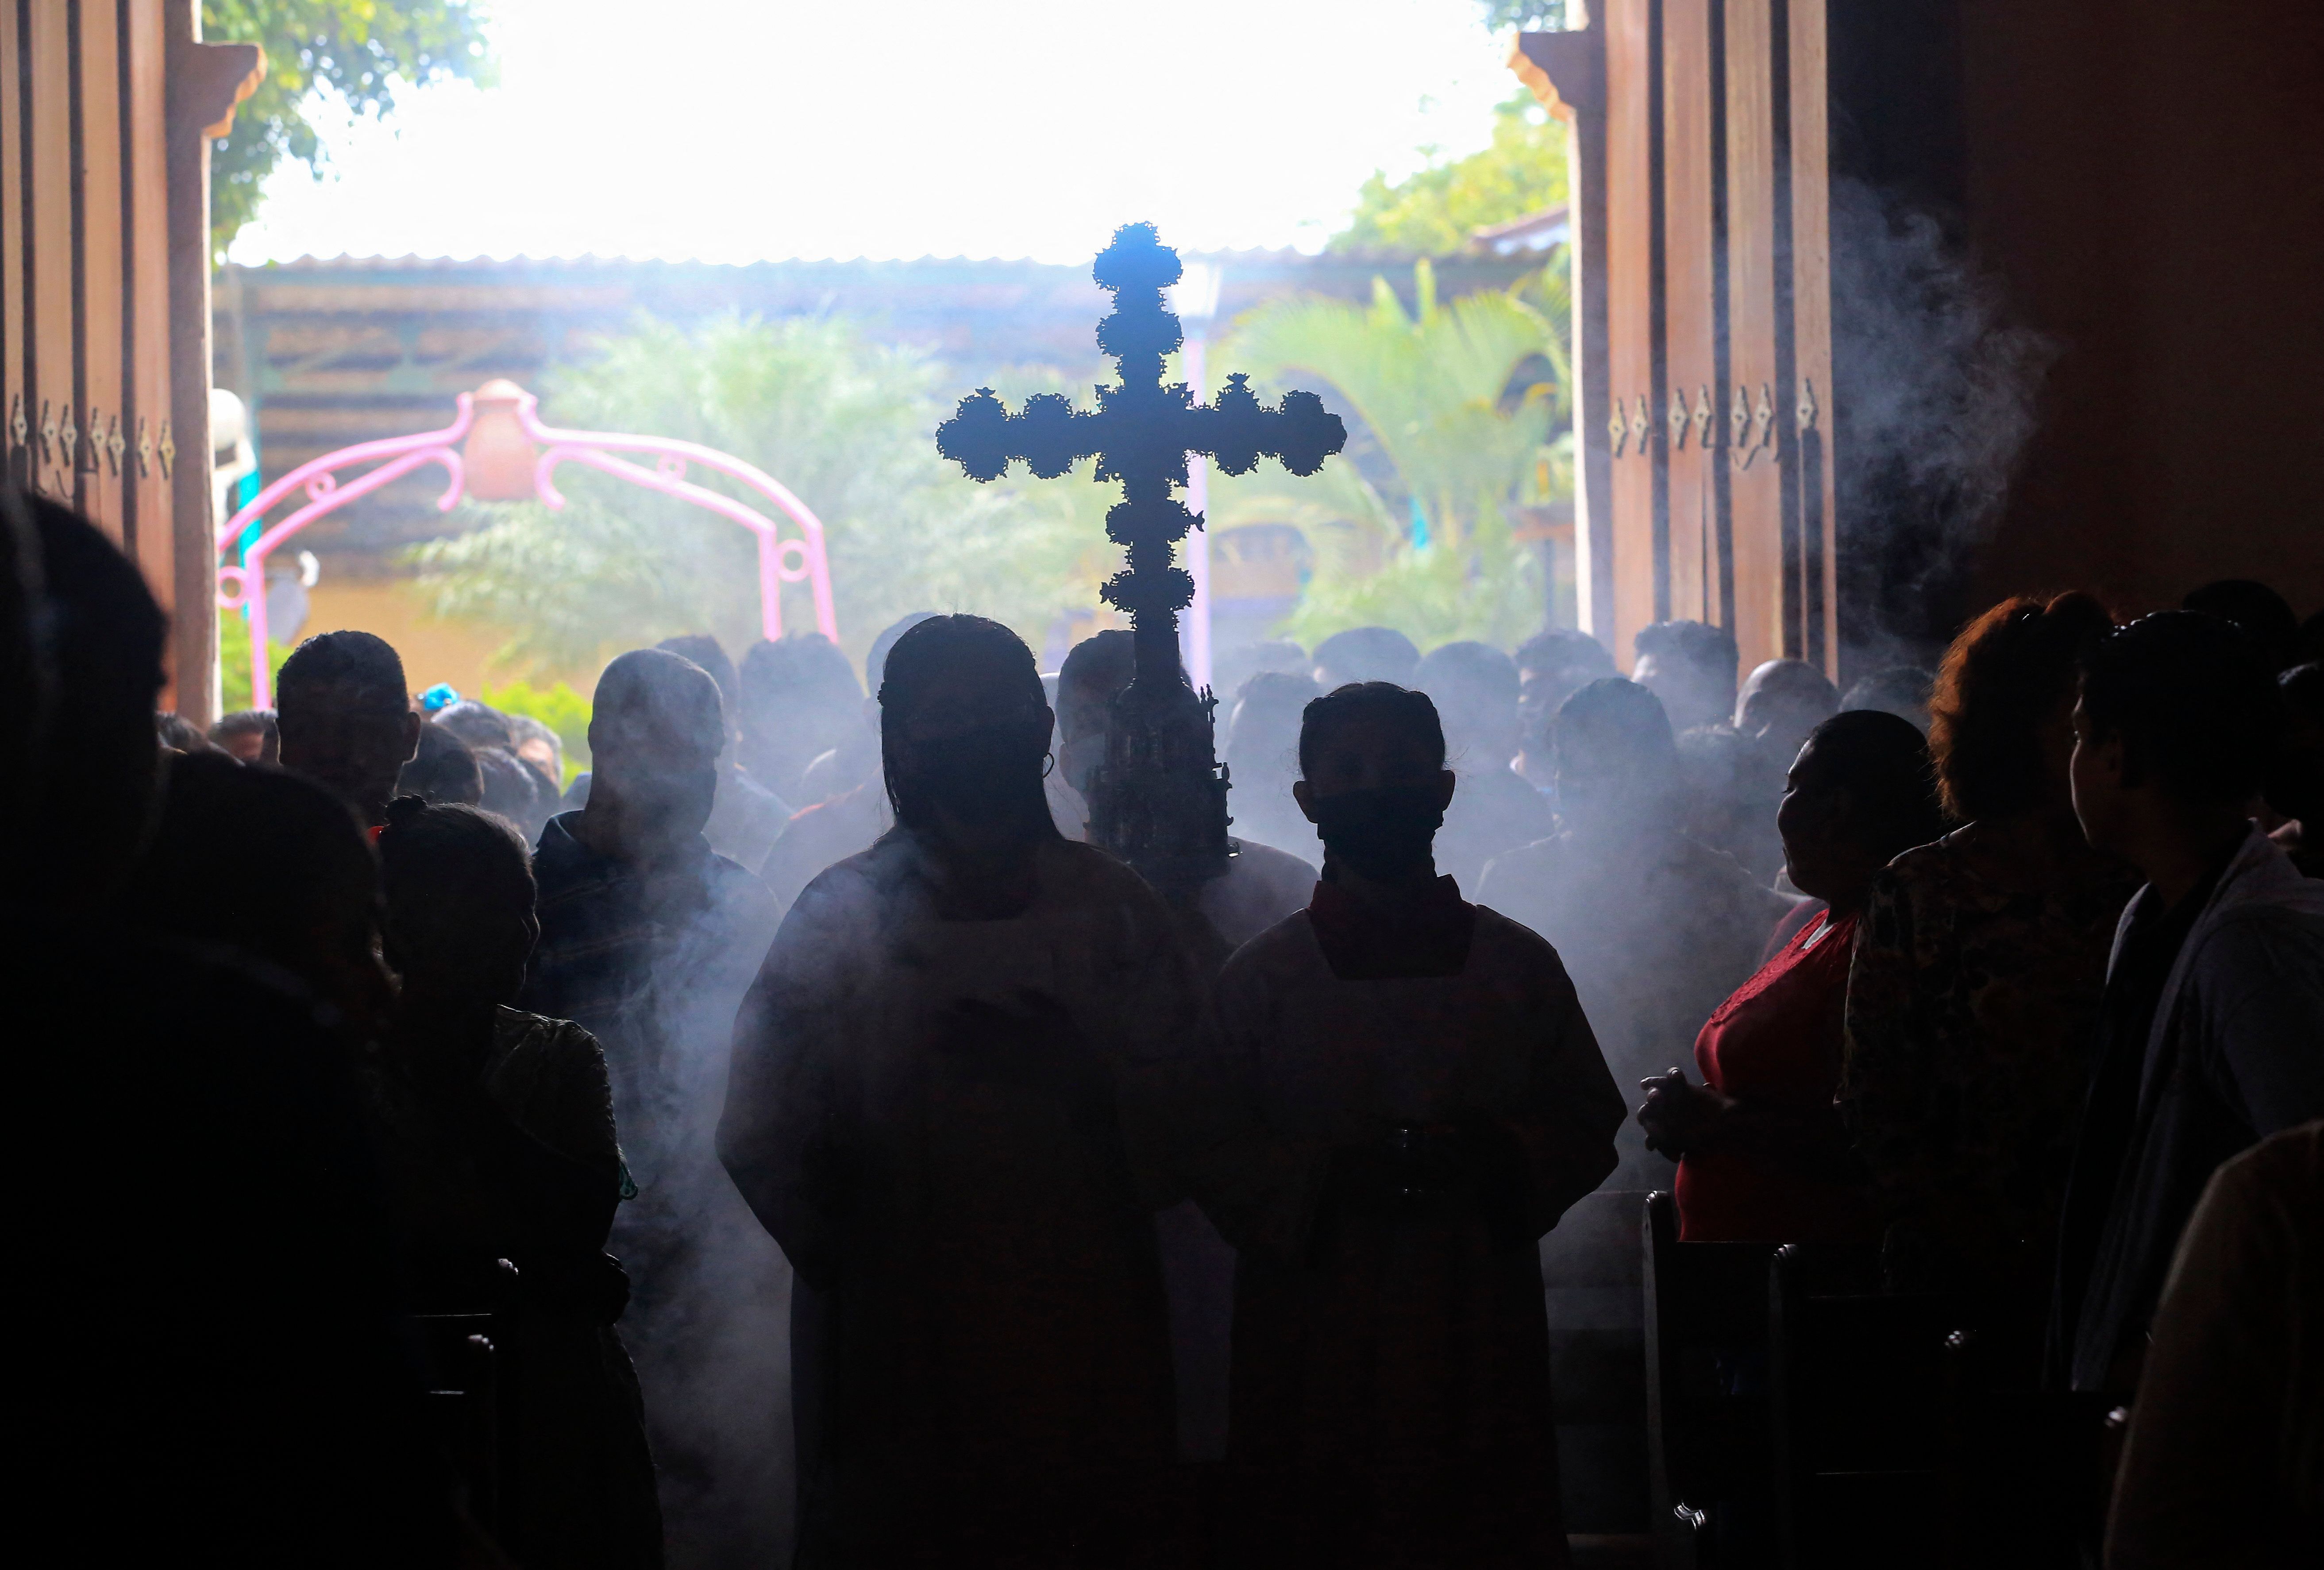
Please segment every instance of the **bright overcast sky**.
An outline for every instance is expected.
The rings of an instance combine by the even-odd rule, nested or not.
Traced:
[[[392,127],[359,123],[329,135],[337,176],[317,184],[296,164],[277,169],[260,215],[232,247],[237,262],[337,254],[659,256],[730,262],[792,257],[1025,256],[1065,263],[1086,260],[1120,222],[1153,218],[1168,242],[1191,250],[1320,245],[1375,167],[1406,173],[1425,143],[1464,153],[1489,139],[1490,107],[1517,88],[1472,0],[489,0],[502,84],[483,93],[459,84],[410,95]]]

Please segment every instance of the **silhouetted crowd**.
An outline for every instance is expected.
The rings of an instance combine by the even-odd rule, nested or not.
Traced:
[[[164,618],[134,565],[54,503],[7,495],[0,558],[9,872],[2,915],[19,1052],[20,1324],[26,1491],[77,1561],[565,1567],[821,1566],[1551,1566],[1571,1564],[1541,1241],[1593,1192],[1668,1191],[1681,1242],[1817,1249],[1886,1301],[1943,1299],[2028,1417],[1973,1486],[1927,1504],[1985,1564],[2312,1565],[2324,1526],[2324,623],[2240,581],[2123,624],[2088,595],[2005,601],[1969,622],[1932,671],[1896,666],[1839,689],[1796,659],[1741,672],[1728,633],[1688,621],[1641,630],[1629,678],[1583,633],[1420,650],[1385,627],[1235,651],[1218,674],[1235,854],[1194,892],[1164,895],[1087,837],[1087,799],[1136,665],[1127,633],[1098,633],[1046,676],[1013,632],[974,615],[915,614],[880,634],[863,670],[813,634],[726,652],[701,635],[620,654],[597,679],[583,772],[540,722],[411,684],[394,649],[359,631],[309,637],[281,666],[275,707],[197,727],[161,713]],[[1777,1563],[1764,1510],[1739,1500],[1702,1529],[1720,1563]],[[1712,1347],[1724,1390],[1765,1389],[1765,1354]]]

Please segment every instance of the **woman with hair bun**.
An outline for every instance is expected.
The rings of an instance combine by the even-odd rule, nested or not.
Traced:
[[[2115,924],[2139,881],[2132,870],[2089,847],[2074,813],[2069,773],[2080,658],[2114,623],[2090,596],[2067,594],[2047,602],[2016,597],[1992,607],[1964,628],[1944,655],[1931,701],[1930,743],[1942,808],[1960,826],[1936,842],[1905,853],[1873,880],[1858,928],[1849,977],[1840,1104],[1886,1219],[1885,1265],[1892,1287],[1982,1291],[2031,1315],[2041,1310]]]

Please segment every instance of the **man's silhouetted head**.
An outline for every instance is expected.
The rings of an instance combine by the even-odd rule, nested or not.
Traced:
[[[2083,654],[2070,769],[2073,806],[2090,845],[2146,868],[2153,844],[2187,825],[2246,827],[2242,817],[2272,758],[2282,716],[2281,700],[2265,657],[2245,632],[2225,620],[2194,611],[2156,613],[2116,629],[2094,642]]]
[[[1559,712],[1552,735],[1560,816],[1567,828],[1593,842],[1627,838],[1669,814],[1678,777],[1677,750],[1669,718],[1652,690],[1622,678],[1607,678],[1587,684],[1569,697]]]
[[[1389,884],[1416,881],[1433,873],[1433,841],[1456,790],[1455,776],[1446,767],[1445,735],[1435,706],[1427,695],[1382,681],[1345,685],[1311,701],[1304,711],[1298,745],[1301,777],[1294,789],[1295,798],[1324,844],[1326,877],[1343,881],[1347,875]]]
[[[886,781],[897,822],[917,829],[946,828],[954,824],[1016,835],[1056,834],[1041,781],[1054,720],[1031,651],[1011,630],[984,617],[959,614],[928,618],[905,632],[887,656],[879,695]]]
[[[1726,629],[1691,620],[1671,620],[1648,624],[1635,634],[1633,681],[1647,688],[1660,702],[1672,730],[1679,733],[1700,725],[1728,723],[1735,705],[1738,654],[1734,636]]]
[[[367,632],[338,631],[308,639],[286,660],[277,676],[277,715],[282,766],[322,785],[350,803],[369,825],[382,824],[401,769],[417,753],[423,719],[411,705],[400,657],[390,644]]]
[[[1346,630],[1325,639],[1316,647],[1313,657],[1314,680],[1327,693],[1343,685],[1380,682],[1409,687],[1420,658],[1417,647],[1403,633],[1383,626],[1366,626]]]
[[[374,950],[377,882],[373,851],[346,801],[312,782],[263,764],[245,766],[211,752],[172,760],[156,835],[130,882],[131,907],[151,926],[199,942],[228,946],[287,970],[336,1008],[359,1030],[383,1017],[390,990]]]
[[[1514,660],[1482,642],[1464,641],[1441,645],[1420,661],[1413,682],[1431,697],[1440,716],[1452,756],[1465,774],[1507,767],[1521,746],[1520,710],[1521,676]]]
[[[1817,668],[1800,660],[1784,659],[1765,661],[1751,672],[1738,698],[1733,724],[1738,732],[1757,743],[1776,769],[1787,769],[1816,726],[1839,712],[1840,698],[1835,686]]]
[[[1106,753],[1110,705],[1135,677],[1134,636],[1128,631],[1110,628],[1075,645],[1064,661],[1058,676],[1057,716],[1060,747],[1056,765],[1070,786],[1086,796]]]
[[[691,661],[662,649],[625,652],[605,667],[595,689],[588,736],[594,770],[589,804],[584,810],[589,841],[602,852],[625,859],[649,860],[699,835],[715,803],[719,760],[727,735],[720,692],[712,678]]]

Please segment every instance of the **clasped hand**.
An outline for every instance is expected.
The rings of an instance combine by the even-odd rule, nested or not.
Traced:
[[[1635,1115],[1647,1136],[1647,1149],[1674,1159],[1705,1146],[1733,1104],[1730,1100],[1711,1088],[1689,1082],[1681,1069],[1674,1067],[1662,1076],[1640,1081],[1646,1096]]]

